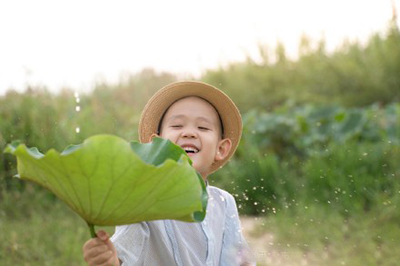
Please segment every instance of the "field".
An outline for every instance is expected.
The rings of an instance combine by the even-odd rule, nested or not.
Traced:
[[[341,265],[361,266],[368,265],[396,266],[400,258],[399,252],[395,252],[400,244],[400,228],[397,222],[392,219],[395,208],[385,209],[371,213],[344,218],[338,213],[313,206],[309,206],[296,214],[283,211],[264,216],[257,217],[242,215],[242,226],[255,258],[260,266],[293,266],[308,265],[313,266],[324,265],[328,266]],[[83,243],[89,239],[89,231],[84,221],[73,212],[63,203],[50,198],[42,191],[36,191],[34,186],[29,185],[27,190],[22,194],[6,194],[0,204],[0,232],[0,259],[3,265],[19,265],[23,266],[50,265],[85,265],[81,250]],[[112,235],[114,229],[110,227],[101,227]]]
[[[400,51],[400,30],[392,20],[386,32],[374,34],[365,44],[347,42],[333,53],[326,53],[323,40],[316,44],[303,39],[298,60],[288,60],[281,45],[274,53],[260,46],[260,62],[249,58],[244,62],[237,62],[223,68],[206,71],[200,80],[216,85],[233,98],[241,112],[244,126],[242,139],[235,155],[227,165],[209,178],[211,184],[227,190],[235,197],[242,220],[243,228],[258,264],[262,266],[329,266],[346,265],[355,266],[374,265],[387,266],[399,264],[400,228]],[[28,86],[26,92],[20,93],[11,90],[0,98],[0,151],[10,142],[18,140],[45,153],[50,147],[61,151],[69,144],[78,144],[92,135],[105,133],[117,135],[129,141],[137,140],[137,125],[143,105],[157,89],[178,79],[176,75],[146,69],[124,79],[118,84],[97,84],[92,92],[80,95],[68,87],[57,95],[49,93],[46,88]],[[89,230],[85,222],[54,196],[36,185],[13,178],[16,173],[16,160],[10,154],[0,153],[0,265],[42,265],[85,265],[82,256],[82,246],[89,238]],[[113,228],[107,226],[106,231],[112,234]]]

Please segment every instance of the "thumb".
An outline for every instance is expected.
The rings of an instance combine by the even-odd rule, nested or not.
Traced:
[[[115,254],[116,254],[116,250],[112,242],[109,237],[108,233],[102,230],[101,230],[97,232],[97,237],[105,243],[109,249],[110,250]]]
[[[106,241],[110,238],[109,237],[108,233],[103,230],[99,230],[97,233],[97,237],[104,242],[108,242]]]

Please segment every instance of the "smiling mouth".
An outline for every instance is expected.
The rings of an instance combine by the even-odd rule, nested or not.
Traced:
[[[195,154],[199,152],[199,150],[197,148],[193,147],[182,147],[187,154]]]

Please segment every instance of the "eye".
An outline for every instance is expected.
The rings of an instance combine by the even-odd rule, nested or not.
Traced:
[[[180,128],[183,126],[181,125],[172,125],[169,127],[176,128]]]
[[[211,129],[204,127],[203,127],[197,127],[201,130],[207,131]]]

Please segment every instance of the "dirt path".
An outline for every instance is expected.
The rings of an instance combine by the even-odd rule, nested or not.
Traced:
[[[295,249],[282,243],[278,243],[272,233],[264,230],[256,229],[263,225],[263,219],[255,217],[241,217],[243,233],[248,243],[257,262],[257,266],[301,266],[305,265],[310,266],[309,262],[305,256]]]

